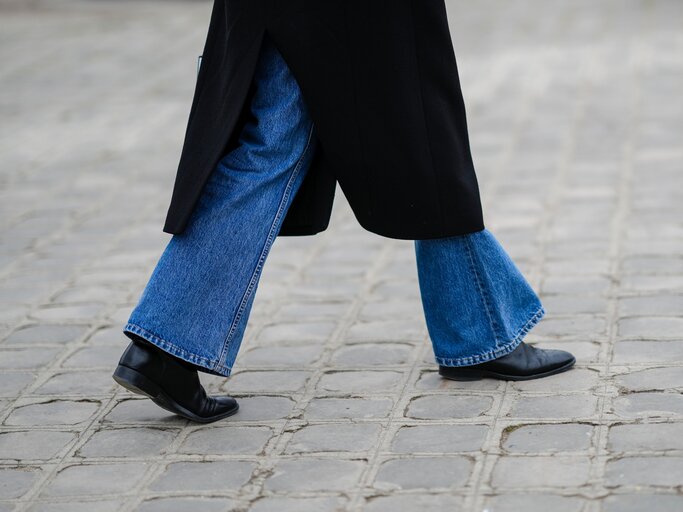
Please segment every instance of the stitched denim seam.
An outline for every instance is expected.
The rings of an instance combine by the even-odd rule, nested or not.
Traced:
[[[445,358],[435,357],[436,362],[443,366],[467,366],[492,360],[512,352],[521,342],[526,334],[541,320],[545,313],[542,305],[532,313],[528,319],[517,331],[510,341],[503,346],[482,354],[458,358]]]
[[[136,324],[129,322],[124,326],[123,331],[128,331],[137,334],[161,349],[166,351],[189,362],[202,366],[217,372],[226,377],[230,375],[231,369],[230,367],[222,365],[219,360],[212,360],[188,351],[168,341],[163,337]]]
[[[247,287],[244,293],[237,312],[223,344],[217,365],[226,357],[233,337],[253,290],[269,249],[275,237],[275,231],[277,227],[295,179],[299,172],[310,147],[314,128],[313,123],[310,128],[306,144],[288,180],[269,231]]]
[[[466,249],[470,263],[470,268],[480,293],[480,295],[484,303],[484,308],[489,322],[489,326],[493,333],[495,344],[498,345],[499,341],[497,325],[491,312],[491,306],[487,295],[482,285],[479,273],[474,260],[473,250],[472,250],[470,237],[465,236],[464,239]]]

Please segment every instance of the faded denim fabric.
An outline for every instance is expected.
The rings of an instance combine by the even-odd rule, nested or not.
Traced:
[[[242,340],[264,263],[287,211],[310,166],[315,144],[314,127],[296,81],[275,46],[266,37],[254,76],[256,88],[251,107],[253,116],[241,132],[239,146],[222,158],[206,185],[185,231],[172,236],[122,331],[136,334],[173,355],[202,367],[209,373],[229,377]],[[419,281],[425,315],[437,362],[446,365],[467,365],[498,357],[513,350],[525,334],[544,314],[539,300],[511,261],[490,233],[485,230],[470,235],[441,239],[415,241]]]

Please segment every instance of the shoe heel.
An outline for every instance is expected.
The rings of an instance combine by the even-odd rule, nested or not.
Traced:
[[[113,374],[113,379],[119,384],[130,391],[135,393],[144,395],[150,398],[157,398],[161,393],[161,388],[142,374],[126,366],[118,365]]]
[[[460,368],[456,371],[452,371],[446,372],[439,371],[439,375],[447,379],[457,381],[477,381],[482,379],[484,377],[480,371],[472,370],[464,368]]]

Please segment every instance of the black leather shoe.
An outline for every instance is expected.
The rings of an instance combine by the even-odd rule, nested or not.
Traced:
[[[166,410],[196,422],[207,423],[221,419],[236,413],[239,407],[237,401],[230,396],[208,397],[200,382],[197,369],[140,338],[131,342],[123,354],[113,375],[115,381],[130,391],[147,396],[155,403]]]
[[[575,364],[575,358],[571,353],[561,350],[536,348],[523,342],[510,353],[496,359],[475,365],[454,367],[439,366],[439,374],[448,379],[462,381],[478,380],[482,378],[492,378],[506,380],[529,380],[553,375],[570,369]]]

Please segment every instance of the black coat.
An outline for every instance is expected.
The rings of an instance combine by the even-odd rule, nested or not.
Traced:
[[[235,143],[248,108],[252,79],[263,36],[271,38],[294,74],[316,127],[317,145],[311,166],[282,223],[279,235],[309,235],[327,228],[337,180],[362,228],[390,238],[407,239],[439,238],[478,231],[484,228],[479,192],[470,151],[465,112],[444,0],[215,0],[172,196],[163,231],[181,234],[212,170]]]

